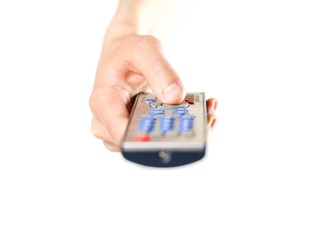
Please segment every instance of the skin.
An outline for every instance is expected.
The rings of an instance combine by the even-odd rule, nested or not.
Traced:
[[[105,36],[102,52],[98,65],[92,93],[90,99],[90,107],[93,114],[92,127],[92,131],[95,136],[103,141],[105,146],[111,151],[120,151],[120,144],[124,135],[129,119],[129,113],[132,106],[132,99],[138,93],[151,89],[154,94],[163,102],[170,104],[177,104],[183,101],[185,94],[185,89],[178,75],[163,55],[160,41],[151,34],[153,27],[158,19],[152,19],[152,13],[148,16],[147,12],[156,11],[160,9],[167,9],[167,6],[161,6],[161,4],[167,4],[169,1],[143,0],[121,0],[118,8]],[[206,101],[207,107],[208,121],[210,128],[214,127],[216,122],[215,113],[217,105],[216,99],[212,98]],[[151,23],[142,27],[141,23]]]

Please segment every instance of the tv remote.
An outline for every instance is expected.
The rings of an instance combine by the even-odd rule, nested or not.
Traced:
[[[130,120],[121,146],[123,156],[130,161],[147,166],[160,167],[172,167],[184,165],[194,162],[203,158],[205,154],[207,134],[207,120],[205,96],[203,92],[192,92],[187,94],[183,102],[177,105],[165,104],[158,100],[156,96],[151,93],[141,93],[137,95],[130,115]]]

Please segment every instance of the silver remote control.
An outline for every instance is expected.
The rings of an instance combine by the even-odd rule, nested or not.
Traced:
[[[191,163],[201,159],[205,154],[207,134],[207,118],[205,96],[203,92],[192,92],[186,94],[184,101],[180,104],[175,105],[165,104],[161,102],[151,93],[139,93],[136,97],[130,117],[130,120],[121,146],[123,156],[130,161],[147,166],[160,167],[172,167],[179,166]]]

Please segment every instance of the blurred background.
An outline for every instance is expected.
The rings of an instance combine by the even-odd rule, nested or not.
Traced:
[[[207,157],[203,160],[191,165],[172,169],[154,169],[133,164],[123,159],[120,154],[107,151],[101,142],[90,132],[91,116],[88,104],[104,34],[117,5],[117,1],[26,1],[0,1],[0,235],[0,239],[231,239],[324,239],[324,209],[324,129],[323,96],[324,64],[324,7],[322,1],[202,1],[186,10],[186,14],[177,16],[177,12],[169,12],[176,16],[175,20],[161,23],[161,32],[156,34],[162,38],[164,31],[170,34],[162,39],[166,56],[178,72],[188,91],[205,91],[208,97],[216,97],[219,101],[217,128],[209,136]]]

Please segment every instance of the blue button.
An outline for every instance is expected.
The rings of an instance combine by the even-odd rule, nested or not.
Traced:
[[[191,131],[193,130],[194,121],[194,117],[192,116],[184,116],[180,118],[179,119],[179,130],[180,132]]]
[[[165,113],[165,109],[161,109],[154,108],[150,109],[150,113],[149,111],[150,115],[156,116],[154,115],[164,115]]]
[[[176,108],[173,110],[173,114],[178,115],[186,115],[188,112],[187,108]]]
[[[165,117],[161,118],[160,124],[159,128],[161,132],[165,133],[173,129],[174,125],[175,118],[170,116]]]
[[[151,103],[156,101],[157,100],[152,98],[148,98],[144,101],[147,103]]]
[[[148,105],[148,103],[156,102],[156,97],[152,94],[148,94],[146,97],[145,101]]]
[[[140,124],[139,126],[139,130],[143,132],[151,132],[153,130],[156,119],[157,118],[155,118],[148,116],[141,116]]]

